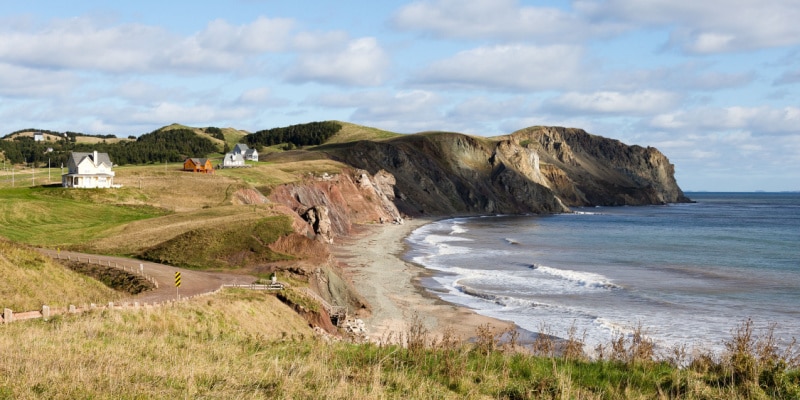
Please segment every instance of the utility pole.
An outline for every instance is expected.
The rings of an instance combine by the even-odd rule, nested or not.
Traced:
[[[48,157],[48,183],[52,182],[51,181],[51,174],[50,161],[50,157]]]
[[[35,186],[35,164],[33,163],[31,164],[32,176],[32,186]]]

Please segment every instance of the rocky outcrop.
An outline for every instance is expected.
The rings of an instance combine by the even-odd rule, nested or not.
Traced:
[[[672,203],[689,201],[677,184],[674,178],[674,167],[660,151],[651,147],[629,146],[619,141],[590,134],[580,129],[556,127],[532,127],[514,133],[506,138],[510,142],[539,154],[543,165],[547,164],[550,171],[561,170],[569,179],[570,184],[563,180],[550,186],[557,195],[571,205],[639,205]]]
[[[320,240],[331,243],[335,237],[349,234],[353,224],[380,223],[401,221],[402,217],[394,203],[394,177],[386,172],[378,170],[374,175],[364,170],[347,170],[340,174],[311,178],[302,182],[279,186],[273,189],[269,197],[270,201],[287,206],[306,220],[310,231]]]
[[[315,235],[324,242],[329,243],[333,243],[333,234],[331,228],[331,223],[327,207],[323,205],[317,205],[307,209],[306,211],[301,214],[302,218],[309,223]]]

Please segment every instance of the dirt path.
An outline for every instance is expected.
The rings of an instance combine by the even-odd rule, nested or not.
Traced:
[[[243,274],[195,271],[157,263],[128,258],[98,255],[48,249],[39,249],[40,252],[51,257],[65,259],[69,257],[74,260],[78,258],[82,260],[90,258],[94,264],[98,259],[103,264],[112,263],[139,271],[141,265],[145,274],[155,279],[159,288],[130,297],[128,300],[146,303],[167,301],[176,299],[178,293],[182,298],[215,291],[225,284],[249,284],[255,281],[255,277]],[[176,294],[175,280],[175,272],[181,272],[181,285]]]

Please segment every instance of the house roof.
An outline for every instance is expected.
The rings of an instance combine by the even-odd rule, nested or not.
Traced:
[[[246,144],[240,143],[239,143],[234,146],[234,150],[239,150],[237,151],[243,152],[247,151],[249,148]]]
[[[102,163],[104,163],[111,167],[113,165],[107,153],[97,153],[97,160],[94,160],[94,152],[71,152],[70,156],[75,165],[79,165],[84,159],[88,157],[95,165],[99,165]]]
[[[247,156],[249,156],[253,154],[258,154],[256,150],[257,149],[247,149],[244,154]]]
[[[208,159],[206,158],[188,158],[196,165],[202,165],[206,164],[207,161],[208,163]]]

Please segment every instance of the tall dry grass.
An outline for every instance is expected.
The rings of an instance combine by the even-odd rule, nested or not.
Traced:
[[[43,304],[55,308],[66,308],[71,304],[80,305],[92,303],[104,303],[122,298],[124,294],[113,290],[93,279],[65,268],[31,248],[0,239],[0,310],[6,307],[16,312],[40,310]]]
[[[536,348],[545,349],[547,356],[534,355],[532,343],[519,343],[512,334],[484,325],[471,341],[455,337],[450,329],[434,335],[417,320],[396,335],[403,337],[405,345],[321,341],[293,311],[269,294],[228,289],[217,295],[154,309],[97,312],[42,321],[21,322],[0,327],[0,398],[248,398],[405,399],[409,398],[464,399],[701,399],[798,398],[800,383],[796,353],[777,352],[767,334],[745,324],[744,330],[733,332],[731,353],[712,363],[679,368],[657,358],[649,362],[631,362],[631,355],[641,354],[641,341],[627,336],[618,356],[591,361],[584,357],[568,358],[552,353],[553,346],[539,342]],[[757,360],[736,371],[736,359],[742,351]]]

